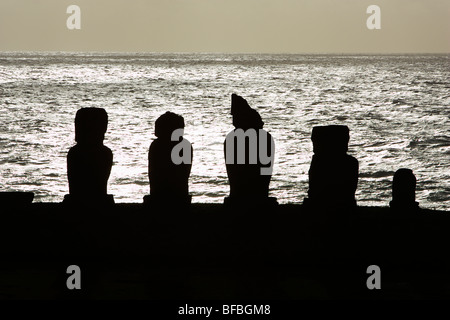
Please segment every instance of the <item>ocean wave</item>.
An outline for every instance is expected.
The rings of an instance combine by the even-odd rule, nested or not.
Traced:
[[[408,147],[412,148],[420,146],[425,146],[430,148],[434,148],[449,147],[450,145],[450,137],[435,137],[429,138],[415,137],[409,142]]]
[[[395,172],[393,171],[377,171],[375,172],[360,172],[359,175],[360,178],[378,178],[389,177],[393,177]]]

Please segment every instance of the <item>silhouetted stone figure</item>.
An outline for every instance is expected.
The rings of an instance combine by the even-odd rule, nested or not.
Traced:
[[[65,202],[93,204],[110,204],[114,202],[112,195],[107,195],[107,184],[110,174],[113,161],[113,155],[111,150],[107,147],[103,145],[104,136],[107,130],[108,118],[106,111],[102,108],[82,108],[77,111],[75,121],[75,139],[77,144],[70,149],[67,156],[67,164],[69,187],[69,195],[66,195]]]
[[[416,178],[411,169],[401,168],[396,171],[394,175],[393,180],[392,190],[393,198],[390,203],[390,207],[394,209],[418,209],[418,202],[415,201]]]
[[[349,131],[348,126],[334,125],[328,126],[320,126],[314,127],[312,133],[313,151],[314,153],[309,171],[309,187],[308,194],[309,198],[305,200],[305,204],[320,207],[340,208],[341,207],[356,207],[355,192],[357,187],[359,166],[357,159],[347,154],[349,138]]]
[[[150,187],[150,196],[144,196],[144,203],[148,204],[150,203],[160,205],[182,205],[189,204],[191,200],[188,183],[192,165],[193,153],[193,149],[191,143],[182,136],[185,125],[183,117],[171,112],[166,112],[157,119],[155,123],[155,134],[157,139],[152,142],[149,149],[148,158],[148,167]]]
[[[233,93],[231,104],[231,112],[235,129],[228,134],[224,144],[224,149],[227,173],[230,185],[230,193],[229,197],[225,198],[225,204],[230,205],[240,205],[244,204],[259,205],[277,205],[276,198],[268,197],[269,193],[269,186],[271,178],[274,158],[274,144],[272,136],[266,131],[262,129],[264,124],[258,112],[250,107],[245,99]]]

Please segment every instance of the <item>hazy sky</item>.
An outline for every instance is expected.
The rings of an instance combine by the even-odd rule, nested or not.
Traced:
[[[181,52],[246,52],[281,53],[450,53],[450,0],[234,0],[0,0],[0,51],[30,50],[35,51],[112,51]],[[366,26],[367,15],[366,10],[369,5],[378,5],[381,9],[381,30],[369,30]],[[68,30],[66,20],[70,15],[65,12],[71,3],[81,7],[81,30]]]

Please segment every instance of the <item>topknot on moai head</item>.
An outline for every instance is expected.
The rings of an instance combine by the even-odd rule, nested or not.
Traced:
[[[246,100],[242,97],[238,95],[233,93],[231,97],[231,113],[234,117],[234,115],[239,115],[251,109],[251,108]]]
[[[242,97],[236,94],[232,94],[231,105],[231,113],[233,117],[233,124],[236,128],[240,128],[245,130],[250,128],[257,129],[262,129],[264,124],[260,115],[256,110],[251,108],[246,100]]]
[[[313,127],[311,139],[313,143],[313,152],[318,155],[319,154],[344,154],[348,151],[349,135],[349,127],[342,125],[330,125],[328,126],[319,126]]]
[[[98,144],[103,142],[105,133],[106,133],[108,122],[108,116],[106,111],[102,108],[96,108],[82,108],[77,111],[75,119],[75,139],[77,143],[86,144]]]
[[[415,203],[416,178],[412,170],[405,168],[401,168],[396,171],[393,178],[393,183],[392,187],[393,195],[393,199],[395,202],[408,203],[412,204]]]
[[[155,125],[155,134],[158,138],[169,139],[171,138],[173,132],[177,129],[184,129],[185,126],[184,119],[182,116],[169,111],[162,115],[156,120]]]

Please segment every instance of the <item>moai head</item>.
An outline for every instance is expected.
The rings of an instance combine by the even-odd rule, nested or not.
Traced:
[[[348,151],[349,135],[349,127],[342,125],[331,125],[327,126],[319,126],[313,127],[311,139],[313,143],[313,150],[314,154],[318,155],[327,154],[344,154]]]
[[[233,117],[233,124],[236,128],[240,128],[246,130],[250,128],[257,129],[262,129],[264,124],[260,115],[256,110],[251,108],[246,100],[242,97],[236,94],[232,94],[231,109],[231,113]]]
[[[85,145],[102,145],[107,128],[108,120],[108,116],[106,112],[103,108],[82,108],[77,111],[75,119],[75,139],[78,144]]]
[[[401,168],[396,171],[393,178],[392,193],[393,191],[393,201],[395,204],[406,205],[416,205],[415,198],[416,182],[416,178],[411,169]]]
[[[155,122],[155,135],[159,138],[166,140],[171,140],[172,133],[177,129],[184,129],[185,125],[183,117],[172,112],[168,111],[159,117]]]

